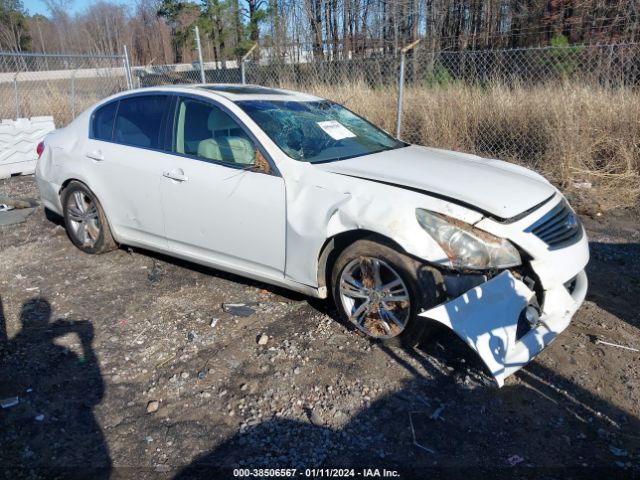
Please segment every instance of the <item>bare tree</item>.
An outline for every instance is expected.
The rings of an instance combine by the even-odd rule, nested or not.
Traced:
[[[323,43],[322,7],[322,3],[321,0],[305,0],[305,4],[307,11],[308,19],[311,30],[312,39],[312,47],[314,58],[320,59],[324,58]]]
[[[317,60],[345,58],[354,55],[396,54],[401,47],[419,37],[424,39],[422,46],[430,51],[539,46],[552,43],[627,42],[639,41],[640,0],[609,1],[605,0],[401,0],[137,0],[134,6],[126,6],[116,0],[98,0],[73,17],[69,15],[71,0],[44,0],[50,14],[26,17],[21,0],[0,0],[0,49],[16,51],[26,50],[68,52],[120,53],[125,44],[129,46],[132,60],[138,63],[190,61],[194,59],[193,26],[199,25],[203,34],[205,57],[224,63],[229,58],[238,57],[254,42],[260,42],[274,58],[299,60],[308,54]]]

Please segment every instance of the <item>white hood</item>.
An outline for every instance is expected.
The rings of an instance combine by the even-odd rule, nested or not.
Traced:
[[[541,203],[553,195],[555,191],[554,187],[538,174],[522,167],[502,161],[485,159],[472,155],[449,151],[417,146],[407,147],[355,158],[314,165],[326,171],[415,189],[456,200],[471,207],[503,219],[511,218]]]

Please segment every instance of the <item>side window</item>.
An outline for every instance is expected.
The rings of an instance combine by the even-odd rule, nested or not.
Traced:
[[[101,107],[94,111],[92,118],[92,139],[111,141],[113,133],[113,126],[118,104],[118,101],[114,101]]]
[[[255,164],[256,149],[253,143],[238,124],[226,113],[219,108],[209,103],[183,97],[178,103],[176,115],[174,138],[174,152],[195,157],[200,159],[221,162],[243,166],[250,166]]]
[[[163,147],[164,132],[161,132],[162,119],[165,107],[168,102],[168,95],[146,95],[127,98],[120,100],[115,122],[114,135],[115,141],[126,145],[159,149]]]

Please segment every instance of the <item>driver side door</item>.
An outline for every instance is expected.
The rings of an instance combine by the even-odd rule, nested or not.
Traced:
[[[253,138],[237,120],[211,100],[180,95],[177,99],[173,120],[171,164],[161,180],[161,194],[169,249],[178,256],[206,263],[236,273],[251,273],[279,279],[284,277],[286,220],[284,180],[272,172],[257,171],[256,161],[260,165],[264,163],[264,157]]]

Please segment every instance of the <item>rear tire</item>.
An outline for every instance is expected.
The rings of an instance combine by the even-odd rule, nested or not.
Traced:
[[[95,254],[105,253],[116,249],[117,245],[113,238],[103,209],[97,198],[87,186],[77,181],[71,181],[61,194],[64,222],[68,236],[74,245],[86,253]]]
[[[423,308],[435,305],[437,296],[437,285],[432,275],[425,280],[423,264],[400,252],[391,246],[366,239],[356,241],[342,252],[337,258],[332,270],[331,287],[335,304],[342,318],[351,326],[356,328],[370,339],[392,346],[414,347],[428,336],[432,330],[432,326],[427,319],[418,319],[417,315]]]

